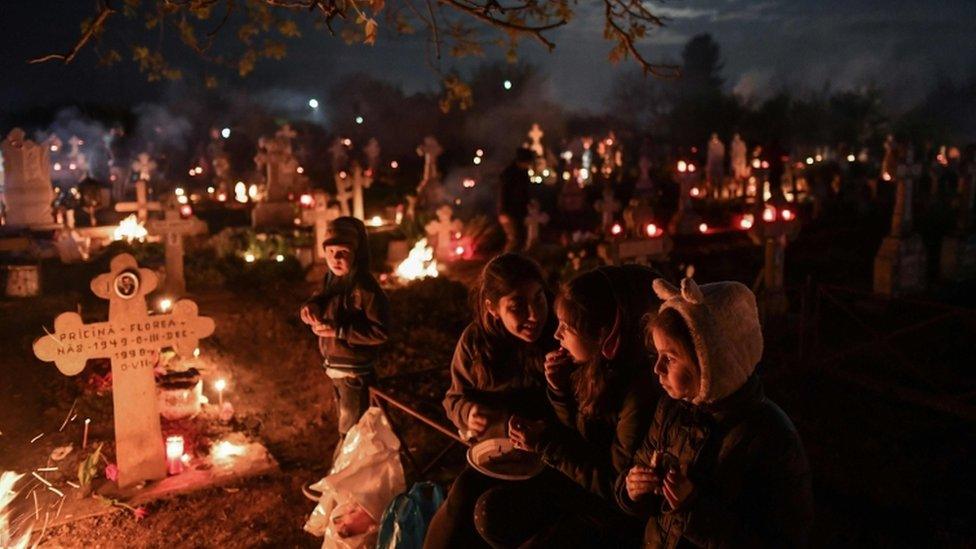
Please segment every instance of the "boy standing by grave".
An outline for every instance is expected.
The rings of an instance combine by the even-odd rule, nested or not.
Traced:
[[[369,249],[366,228],[361,220],[346,216],[334,219],[328,224],[322,244],[328,269],[322,290],[311,297],[302,307],[300,313],[301,318],[319,338],[319,347],[327,374],[332,379],[338,412],[339,448],[348,429],[356,424],[369,405],[369,388],[375,381],[374,359],[380,346],[386,342],[389,334],[389,306],[387,297],[369,270]]]

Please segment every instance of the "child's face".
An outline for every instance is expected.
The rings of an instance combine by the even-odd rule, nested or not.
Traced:
[[[558,325],[554,336],[559,342],[561,347],[568,352],[574,363],[582,364],[592,359],[599,351],[597,342],[579,333],[566,322],[558,307],[557,312]]]
[[[497,304],[487,303],[492,314],[501,320],[506,330],[515,337],[530,343],[535,342],[540,336],[549,314],[547,301],[543,287],[537,282],[530,282],[515,291],[500,298]]]
[[[694,359],[680,342],[671,337],[662,330],[655,327],[652,331],[652,338],[658,354],[658,359],[654,366],[654,371],[658,378],[661,385],[670,397],[677,400],[685,400],[690,401],[697,397],[700,387],[700,371]]]
[[[353,263],[355,259],[355,254],[349,246],[343,245],[330,245],[325,247],[325,253],[327,265],[331,272],[336,276],[344,276],[350,272]]]

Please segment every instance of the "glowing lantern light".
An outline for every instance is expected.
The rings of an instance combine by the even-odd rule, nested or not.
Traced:
[[[397,161],[396,162],[395,160],[390,162],[390,167],[393,169],[397,169],[399,165]]]
[[[884,172],[882,175],[882,179],[885,181],[889,181],[892,179],[890,174],[888,172]]]
[[[345,179],[347,177],[347,173],[344,171],[340,171],[338,175],[341,179]]]
[[[310,194],[306,193],[301,195],[300,196],[299,201],[302,206],[308,208],[312,207],[314,204],[314,197]]]
[[[545,177],[549,177],[551,172],[550,171],[549,169],[544,169],[542,173],[542,176]]]
[[[185,218],[189,218],[193,213],[192,207],[188,204],[185,204],[180,207],[180,213],[181,217]]]
[[[159,302],[159,310],[165,313],[171,308],[173,303],[171,298],[162,298]]]
[[[195,166],[195,173],[198,174],[198,175],[203,173],[203,169],[201,166],[197,166],[196,168]]]
[[[52,144],[50,147],[50,151],[53,152],[57,152],[58,150],[58,146]]]
[[[275,257],[276,262],[280,262],[278,263],[284,262],[285,258],[284,255],[280,254],[277,254]]]
[[[821,162],[823,159],[822,155],[818,154],[815,157],[816,162]]]
[[[656,236],[658,232],[658,228],[655,224],[651,223],[646,226],[645,231],[647,235],[647,236],[652,237]]]
[[[562,175],[563,180],[566,181],[570,180],[572,174],[568,171],[564,171]]]
[[[53,167],[55,171],[60,171],[62,168],[61,164],[59,162],[55,162]]]
[[[183,196],[185,195],[185,191],[184,189],[180,187],[176,187],[174,190],[174,194],[178,196]]]
[[[295,171],[299,174],[303,174],[304,173],[304,169],[302,166],[298,166]]]
[[[690,163],[688,165],[688,172],[691,173],[692,173],[696,171],[696,167],[694,164]]]
[[[686,172],[687,170],[687,163],[682,160],[677,162],[677,170],[682,173]]]
[[[319,103],[317,99],[313,98],[310,98],[308,102],[308,106],[313,109],[317,109],[319,107]]]
[[[846,158],[848,162],[854,162],[856,159],[854,155],[853,154],[849,154]]]
[[[475,187],[476,183],[476,181],[472,178],[465,178],[462,182],[462,186],[465,188],[471,188]]]
[[[751,229],[754,224],[754,216],[751,214],[746,214],[740,219],[739,224],[740,228],[744,230]]]
[[[226,127],[221,130],[221,136],[226,139],[230,137],[231,133],[231,132],[230,128]]]
[[[188,204],[189,199],[187,196],[183,195],[177,197],[177,202],[180,204],[184,205]]]
[[[764,221],[771,222],[775,221],[776,217],[776,208],[771,205],[765,205],[762,216]]]
[[[619,235],[621,234],[623,230],[620,224],[616,223],[612,225],[611,229],[611,233],[614,235]]]
[[[769,168],[769,164],[768,161],[762,161],[761,163],[761,167],[764,169],[768,169]]]
[[[701,193],[699,189],[700,188],[694,187],[690,190],[690,195],[694,197],[698,197]]]
[[[787,209],[783,209],[782,211],[781,209],[781,216],[784,221],[790,221],[794,218],[794,214],[791,210]]]
[[[465,248],[462,246],[457,246],[454,251],[456,256],[463,256],[464,254]]]
[[[178,435],[167,436],[165,443],[166,450],[167,468],[168,474],[173,475],[181,473],[183,469],[182,459],[184,452],[184,441],[182,436]]]
[[[77,166],[76,165],[75,163],[70,163],[69,166],[69,170],[75,170]]]
[[[253,263],[256,259],[253,253],[247,252],[244,257],[245,261],[249,263]]]
[[[509,90],[512,89],[513,84],[512,83],[510,80],[505,80],[503,83],[503,87],[505,90]]]
[[[356,124],[360,125],[364,123],[364,118],[361,116],[357,116],[355,119]]]
[[[760,159],[756,158],[755,157],[752,161],[752,167],[756,169],[758,169],[761,167],[761,163]]]
[[[807,157],[806,162],[808,165],[812,165],[814,163],[814,159],[811,157]]]
[[[208,186],[207,189],[208,194],[212,194],[215,192],[215,188],[212,186]]]
[[[349,138],[345,138],[342,140],[342,144],[347,147],[351,147],[352,143],[351,139]]]
[[[383,221],[381,217],[379,215],[375,215],[370,218],[370,219],[367,224],[374,227],[379,227],[383,225]]]
[[[701,233],[707,233],[707,232],[709,228],[707,224],[705,223],[701,223],[698,228]]]
[[[223,202],[227,200],[227,194],[222,192],[217,195],[217,197],[218,201]]]
[[[481,161],[482,163],[482,158],[477,156],[472,160],[475,165],[480,165]]]
[[[480,157],[484,155],[484,153],[483,149],[477,149],[475,154]]]

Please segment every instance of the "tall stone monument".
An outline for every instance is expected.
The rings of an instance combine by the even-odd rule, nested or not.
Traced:
[[[293,227],[296,214],[296,206],[288,200],[289,194],[294,192],[298,181],[298,171],[299,165],[293,154],[291,140],[297,134],[286,124],[277,132],[273,138],[261,137],[258,144],[259,151],[254,159],[258,169],[264,172],[266,188],[266,201],[257,204],[252,212],[252,226],[257,227]]]
[[[49,155],[46,147],[27,139],[22,129],[14,128],[0,144],[3,159],[4,183],[3,200],[5,204],[6,224],[11,227],[44,229],[54,226],[52,207],[54,196],[51,180]]]
[[[885,237],[875,257],[873,289],[875,293],[890,297],[923,290],[926,282],[926,251],[920,235],[913,232],[912,215],[912,202],[914,182],[911,169],[906,164],[898,164],[894,177],[897,187],[890,234]]]

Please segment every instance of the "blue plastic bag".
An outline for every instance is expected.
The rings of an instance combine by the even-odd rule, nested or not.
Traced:
[[[446,497],[443,490],[437,483],[427,482],[418,482],[413,485],[409,491],[396,496],[384,512],[381,521],[377,541],[377,549],[422,549],[424,540],[429,522]]]

